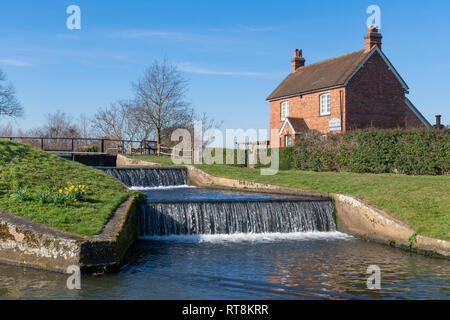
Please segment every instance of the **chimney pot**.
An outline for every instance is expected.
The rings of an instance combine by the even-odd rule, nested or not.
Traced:
[[[302,56],[302,50],[296,49],[294,51],[294,56],[291,60],[291,73],[293,73],[297,70],[305,65],[305,60]]]

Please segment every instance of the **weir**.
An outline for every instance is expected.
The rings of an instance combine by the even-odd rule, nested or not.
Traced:
[[[140,236],[146,236],[180,234],[222,234],[245,233],[283,233],[317,231],[335,231],[334,207],[330,200],[301,200],[241,201],[211,201],[167,203],[168,202],[142,204],[139,219]]]
[[[248,233],[271,233],[316,232],[336,231],[334,203],[329,199],[323,198],[311,198],[288,195],[278,195],[262,193],[242,192],[201,188],[186,186],[188,182],[187,172],[184,168],[166,167],[126,167],[110,168],[104,167],[100,169],[118,179],[131,188],[140,190],[148,195],[148,202],[141,205],[138,222],[141,237],[146,237],[170,235],[206,235]]]
[[[163,186],[186,185],[188,182],[188,176],[185,168],[180,167],[176,168],[172,167],[159,167],[155,168],[143,167],[96,167],[99,169],[121,181],[128,187],[152,187]]]

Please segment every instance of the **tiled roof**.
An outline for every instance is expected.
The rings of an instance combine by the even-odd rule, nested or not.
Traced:
[[[287,119],[291,125],[295,133],[301,132],[309,130],[308,125],[307,127],[306,123],[303,118],[298,118],[288,117]]]
[[[364,49],[337,57],[319,62],[299,68],[296,72],[290,73],[270,95],[266,100],[273,100],[279,98],[290,96],[312,91],[343,85],[347,79],[372,51],[377,47],[375,45],[369,52]]]

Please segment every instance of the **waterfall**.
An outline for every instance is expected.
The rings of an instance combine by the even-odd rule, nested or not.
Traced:
[[[157,203],[150,203],[142,205],[139,216],[140,236],[146,236],[180,234],[222,234],[245,233],[267,233],[276,232],[283,233],[317,231],[335,231],[336,227],[333,203],[329,200],[316,199],[312,200],[306,199],[293,200],[247,201],[216,201]]]
[[[118,179],[129,187],[140,188],[146,192],[150,202],[141,205],[138,216],[138,221],[141,237],[173,235],[207,235],[253,233],[251,234],[274,233],[323,232],[336,231],[334,206],[331,200],[320,198],[299,198],[293,197],[262,199],[254,194],[248,193],[243,199],[241,194],[237,194],[235,198],[228,193],[226,198],[221,198],[220,191],[208,194],[204,199],[192,198],[188,200],[189,196],[185,188],[169,188],[165,191],[151,187],[172,186],[184,186],[188,184],[188,177],[186,169],[181,167],[97,167],[106,173]],[[203,195],[206,189],[189,189]]]
[[[180,168],[172,167],[97,167],[99,169],[123,182],[127,187],[150,187],[161,186],[184,185],[188,184],[188,176],[185,168],[179,167]]]

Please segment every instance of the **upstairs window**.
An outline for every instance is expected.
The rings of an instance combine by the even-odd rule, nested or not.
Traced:
[[[281,121],[284,121],[286,117],[289,117],[289,101],[285,101],[281,103]]]
[[[330,93],[328,93],[320,95],[320,115],[329,115],[331,114],[330,105]]]

